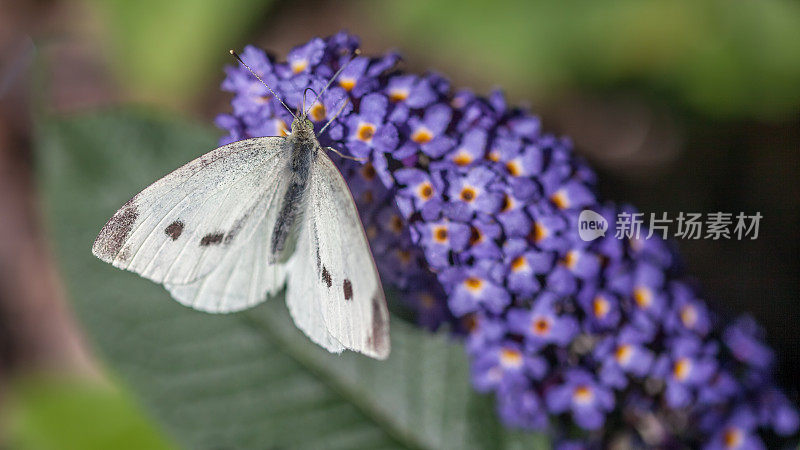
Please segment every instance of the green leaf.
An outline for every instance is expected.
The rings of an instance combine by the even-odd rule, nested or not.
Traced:
[[[11,447],[20,450],[96,450],[113,448],[119,450],[136,450],[141,449],[164,450],[173,448],[140,414],[126,395],[109,385],[99,385],[85,380],[55,379],[37,377],[12,384],[5,430],[6,439]]]
[[[469,383],[469,370],[463,347],[444,335],[433,335],[396,319],[392,321],[392,355],[385,363],[354,354],[332,355],[315,346],[295,328],[281,300],[272,301],[246,312],[229,315],[209,315],[179,306],[160,286],[102,263],[90,254],[91,242],[106,219],[133,194],[173,168],[215,147],[213,133],[205,128],[140,112],[122,111],[45,122],[39,133],[40,176],[53,240],[77,312],[95,345],[178,441],[192,448],[326,447],[331,448],[548,448],[543,436],[506,430],[497,422],[493,399],[475,394]]]

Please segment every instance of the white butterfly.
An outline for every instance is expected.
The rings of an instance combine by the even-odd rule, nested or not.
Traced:
[[[199,310],[216,313],[239,311],[262,302],[286,286],[286,303],[296,325],[313,341],[333,353],[348,349],[382,360],[390,353],[388,312],[380,279],[352,196],[342,176],[319,143],[304,110],[294,118],[288,137],[262,137],[243,140],[215,149],[158,180],[131,199],[106,223],[93,244],[92,252],[102,260],[164,285],[178,302]]]

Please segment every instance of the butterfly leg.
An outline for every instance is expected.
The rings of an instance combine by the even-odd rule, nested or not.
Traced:
[[[350,155],[345,155],[340,152],[337,150],[331,147],[324,147],[324,150],[332,152],[343,158],[361,162],[366,161],[367,161],[367,158],[348,156]]]

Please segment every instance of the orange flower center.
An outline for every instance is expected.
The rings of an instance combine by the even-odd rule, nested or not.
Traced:
[[[737,448],[742,444],[743,440],[743,433],[737,428],[729,427],[725,432],[723,436],[723,441],[726,448]]]
[[[501,207],[501,212],[506,212],[511,210],[514,206],[514,202],[512,198],[508,194],[504,194],[504,196]]]
[[[476,196],[476,192],[475,189],[470,186],[465,186],[462,190],[460,194],[461,201],[468,202],[468,203],[474,200]]]
[[[540,335],[544,335],[548,333],[550,329],[550,321],[546,318],[537,318],[533,323],[533,330],[534,334]]]
[[[673,367],[673,373],[676,379],[683,381],[688,377],[691,370],[691,361],[687,358],[681,358],[676,361]]]
[[[547,228],[542,225],[538,223],[534,223],[532,227],[531,231],[528,236],[528,240],[534,243],[539,243],[548,236],[548,232]]]
[[[407,265],[411,260],[411,252],[410,252],[406,250],[398,250],[397,253],[398,258],[403,265]]]
[[[366,204],[370,204],[372,203],[374,199],[374,195],[373,191],[369,190],[367,190],[362,194],[362,198],[363,200]]]
[[[427,200],[431,198],[433,194],[433,189],[430,183],[426,182],[423,182],[418,188],[418,193],[420,197],[424,200]]]
[[[292,72],[296,74],[301,72],[306,69],[308,65],[307,61],[303,60],[298,60],[300,61],[295,61],[291,63]]]
[[[520,352],[515,349],[505,348],[501,350],[500,359],[503,366],[516,368],[521,366],[522,362],[522,356]]]
[[[283,120],[280,119],[276,119],[276,126],[278,131],[278,135],[281,136],[287,136],[291,133],[290,132],[286,124]]]
[[[471,291],[476,292],[474,291],[478,291],[482,288],[483,284],[483,280],[479,278],[475,277],[468,277],[464,282],[465,286]]]
[[[403,221],[401,217],[395,214],[391,217],[390,222],[390,228],[394,233],[399,234],[403,229]]]
[[[374,167],[371,163],[367,162],[361,168],[360,172],[362,176],[365,180],[370,181],[374,179],[376,175],[376,171]]]
[[[368,123],[361,123],[358,128],[356,134],[358,139],[366,142],[370,142],[375,132],[375,125]]]
[[[473,246],[483,241],[483,235],[480,230],[476,227],[472,226],[470,232],[470,238],[469,242],[471,246]]]
[[[312,120],[318,122],[324,120],[326,116],[326,111],[325,106],[319,103],[314,104],[309,111],[309,114]]]
[[[524,270],[528,267],[527,259],[523,256],[519,256],[512,261],[511,268],[513,272],[518,272]]]
[[[592,390],[587,386],[583,385],[576,388],[573,393],[573,397],[576,402],[585,404],[590,402],[593,398],[593,394]]]
[[[470,332],[475,331],[478,327],[479,324],[477,316],[474,314],[469,314],[463,318],[462,322],[465,328]]]
[[[424,144],[431,141],[433,138],[433,133],[427,128],[423,126],[417,129],[411,136],[412,141],[418,144]]]
[[[506,167],[509,173],[513,176],[519,176],[522,172],[521,166],[518,160],[513,160],[506,163]]]
[[[630,345],[622,345],[618,346],[615,352],[615,358],[619,364],[626,364],[629,360],[632,354],[632,350]]]
[[[438,226],[434,229],[433,236],[435,241],[439,243],[443,243],[447,242],[448,238],[448,232],[447,227],[443,226]]]
[[[565,191],[559,190],[553,194],[550,198],[553,203],[560,209],[565,209],[569,207],[569,202]]]
[[[594,299],[593,304],[593,310],[595,317],[602,318],[606,316],[610,309],[610,305],[608,301],[602,297],[599,296]]]
[[[467,166],[472,162],[473,158],[469,153],[462,149],[457,152],[453,159],[454,163],[459,166]]]
[[[682,308],[680,316],[683,323],[687,328],[692,328],[695,324],[698,318],[697,310],[691,305],[687,305]]]
[[[349,92],[350,91],[354,88],[356,84],[356,80],[351,78],[341,78],[339,81],[339,85],[347,91]]]
[[[570,269],[574,268],[578,260],[578,255],[576,251],[572,250],[569,250],[565,256],[563,261],[566,267]]]
[[[409,91],[404,89],[394,89],[390,91],[389,97],[390,101],[395,102],[400,102],[406,100],[409,95]]]
[[[642,309],[647,309],[651,305],[652,301],[652,295],[649,289],[645,287],[637,287],[634,291],[634,299],[638,307]]]

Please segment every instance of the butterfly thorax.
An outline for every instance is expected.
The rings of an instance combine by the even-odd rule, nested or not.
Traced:
[[[293,254],[307,198],[307,191],[311,167],[318,154],[320,145],[314,133],[313,126],[307,119],[296,119],[292,125],[292,133],[286,138],[291,154],[286,172],[289,176],[286,183],[283,197],[270,241],[270,260],[277,262],[286,261]]]

